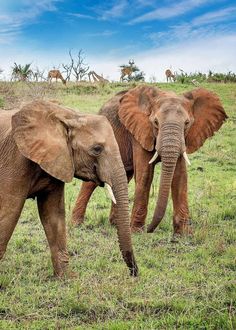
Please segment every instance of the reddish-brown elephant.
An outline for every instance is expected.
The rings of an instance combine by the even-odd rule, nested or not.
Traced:
[[[138,271],[132,248],[128,204],[128,189],[126,175],[120,155],[118,146],[110,124],[104,116],[82,114],[67,108],[43,101],[36,101],[23,106],[20,111],[0,111],[0,180],[1,184],[0,199],[0,261],[4,255],[8,243],[16,225],[25,201],[28,198],[36,197],[40,217],[49,243],[55,276],[63,276],[67,268],[68,256],[66,245],[65,211],[64,204],[64,183],[69,182],[75,177],[83,180],[92,181],[101,186],[107,186],[112,198],[117,204],[116,223],[120,248],[124,259],[132,275],[136,276]],[[110,164],[114,164],[111,168]]]
[[[189,218],[189,212],[187,196],[187,177],[186,162],[189,162],[187,153],[193,153],[201,147],[207,138],[211,137],[221,126],[227,117],[217,95],[203,88],[196,89],[179,96],[172,92],[148,86],[140,86],[128,91],[120,92],[105,104],[100,111],[100,114],[105,115],[112,125],[129,181],[134,173],[135,183],[135,196],[131,219],[131,226],[133,231],[143,230],[147,213],[150,187],[152,182],[155,164],[161,161],[162,165],[159,192],[153,219],[147,230],[152,233],[165,215],[170,189],[172,194],[174,212],[173,217],[174,234],[191,233],[191,228]],[[96,185],[92,183],[83,183],[82,187],[75,206],[72,219],[76,225],[83,221],[87,203]],[[113,205],[110,219],[112,220],[117,210]]]

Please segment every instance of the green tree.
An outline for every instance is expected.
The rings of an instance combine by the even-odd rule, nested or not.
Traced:
[[[14,62],[14,67],[12,69],[12,78],[16,80],[25,81],[29,80],[33,72],[32,71],[30,67],[31,66],[31,62],[30,64],[23,65],[15,63]]]
[[[134,60],[129,60],[129,64],[125,64],[121,65],[120,64],[121,72],[120,80],[123,81],[125,80],[129,82],[132,81],[144,81],[144,79],[145,73],[138,68],[135,64]]]

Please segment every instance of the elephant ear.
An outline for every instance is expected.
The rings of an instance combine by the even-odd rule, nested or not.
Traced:
[[[70,182],[74,175],[74,167],[71,154],[71,150],[67,144],[67,130],[63,122],[70,111],[51,103],[43,101],[34,101],[22,107],[23,108],[12,117],[12,125],[13,137],[20,152],[27,158],[36,163],[45,171],[52,176],[64,182]]]
[[[214,135],[215,132],[219,130],[226,118],[228,118],[218,97],[216,94],[203,88],[199,88],[193,90],[190,92],[183,94],[192,104],[190,111],[194,118],[194,123],[190,128],[186,138],[186,145],[188,153],[192,153],[199,149],[204,143],[206,139]]]
[[[155,142],[155,137],[153,131],[153,127],[149,119],[149,115],[150,115],[153,104],[153,100],[158,94],[158,89],[156,88],[145,86],[139,86],[127,92],[120,101],[120,105],[118,113],[121,122],[130,132],[134,137],[141,145],[145,149],[148,151],[153,151]]]

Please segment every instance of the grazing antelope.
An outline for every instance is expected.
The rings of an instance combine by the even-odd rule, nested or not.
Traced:
[[[166,78],[168,83],[169,80],[170,82],[173,81],[174,82],[176,78],[175,76],[170,69],[167,69],[165,72]]]
[[[62,79],[61,80],[64,85],[66,85],[66,81],[63,77],[60,71],[58,70],[50,70],[48,74],[48,80],[50,84],[53,78],[55,78],[57,83],[57,79]]]

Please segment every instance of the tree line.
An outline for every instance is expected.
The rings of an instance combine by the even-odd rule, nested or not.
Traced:
[[[68,55],[69,55],[69,59],[67,63],[62,63],[49,69],[54,69],[59,70],[63,75],[66,82],[71,81],[72,79],[76,82],[83,81],[86,75],[88,75],[90,67],[86,62],[83,50],[81,48],[78,53],[74,54],[73,55],[72,50],[69,50]],[[15,63],[12,68],[11,73],[11,80],[16,81],[33,81],[37,82],[42,81],[48,81],[48,70],[37,67],[32,68],[32,63],[28,63],[24,65]],[[128,74],[123,77],[121,81],[144,81],[145,74],[136,66],[133,60],[130,60],[128,64],[124,64],[120,66],[121,72],[123,70],[127,70]],[[3,71],[0,67],[0,75]]]
[[[81,48],[76,54],[72,54],[72,49],[68,51],[69,58],[67,63],[62,63],[56,67],[50,68],[59,70],[63,75],[66,82],[73,80],[76,82],[86,80],[86,77],[89,73],[90,67],[86,62],[84,53]],[[199,72],[187,73],[183,70],[179,68],[179,72],[174,72],[174,81],[180,83],[188,83],[199,84],[203,82],[222,82],[227,83],[231,82],[236,83],[236,74],[231,71],[224,73],[215,73],[210,70],[206,73]],[[16,81],[34,81],[36,82],[48,80],[48,70],[37,67],[32,68],[32,63],[22,65],[15,62],[11,72],[11,80]],[[135,81],[145,81],[145,73],[139,69],[134,60],[129,60],[128,64],[123,64],[119,66],[120,70],[120,81],[124,81],[128,82]],[[158,80],[153,75],[150,79],[151,82],[155,82]],[[4,72],[0,67],[0,75]]]

